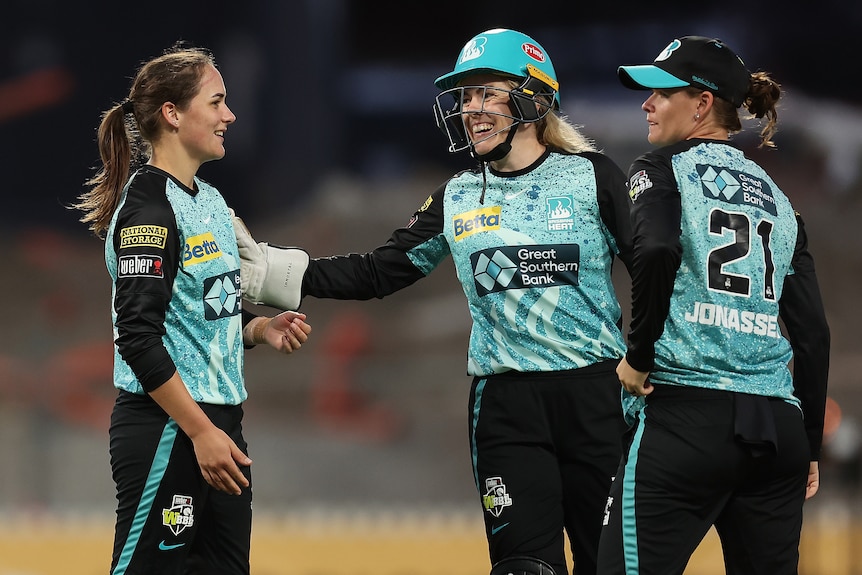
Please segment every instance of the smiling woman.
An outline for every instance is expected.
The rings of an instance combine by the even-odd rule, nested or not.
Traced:
[[[104,113],[97,133],[102,165],[75,207],[85,212],[81,219],[98,236],[105,236],[105,260],[112,282],[113,382],[117,392],[109,428],[111,464],[118,502],[111,567],[112,575],[143,572],[248,574],[251,521],[251,463],[243,433],[243,402],[248,398],[243,374],[244,348],[265,343],[287,354],[300,347],[310,331],[303,314],[286,312],[274,318],[256,317],[242,309],[239,256],[229,208],[218,190],[196,176],[200,165],[225,156],[224,135],[236,118],[226,103],[227,89],[210,51],[178,45],[141,65],[125,100]],[[147,162],[132,172],[130,164],[145,155]]]
[[[564,549],[572,548],[579,575],[594,573],[600,526],[610,480],[619,461],[621,437],[625,429],[615,368],[623,354],[621,311],[610,275],[617,258],[626,264],[631,246],[627,195],[622,171],[559,113],[559,85],[549,55],[533,38],[515,30],[493,29],[474,36],[459,52],[453,71],[436,79],[435,115],[452,151],[467,150],[479,165],[456,174],[429,195],[381,247],[366,253],[309,259],[306,252],[256,242],[244,225],[235,225],[243,259],[243,294],[253,302],[294,310],[304,297],[366,300],[386,297],[424,278],[451,256],[473,321],[466,370],[473,377],[467,410],[472,478],[484,517],[484,531],[494,573],[505,572],[512,559],[524,560],[561,575],[571,571]]]

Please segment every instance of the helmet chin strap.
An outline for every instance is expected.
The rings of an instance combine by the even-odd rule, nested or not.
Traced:
[[[511,152],[513,140],[520,122],[515,121],[510,127],[505,141],[499,144],[485,154],[480,154],[476,152],[474,143],[470,147],[470,154],[476,159],[483,163],[497,161],[505,157]]]
[[[475,150],[475,145],[471,143],[470,150],[470,154],[476,159],[480,161],[483,180],[483,184],[480,199],[480,204],[484,204],[484,200],[487,184],[486,163],[496,161],[505,157],[511,152],[513,139],[520,122],[516,121],[510,126],[506,140],[496,146],[491,150],[484,154],[478,154]]]

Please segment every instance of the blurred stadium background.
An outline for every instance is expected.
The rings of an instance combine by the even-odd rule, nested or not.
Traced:
[[[744,56],[750,67],[771,71],[786,87],[776,151],[754,150],[756,127],[738,139],[767,165],[807,221],[833,335],[830,404],[821,493],[808,504],[800,569],[801,575],[862,574],[862,461],[859,390],[862,355],[855,340],[862,315],[858,297],[862,266],[858,223],[862,214],[862,102],[847,77],[854,60],[850,40],[862,24],[862,5],[826,0],[805,13],[762,3],[742,9],[668,1],[648,9],[633,2],[599,3],[484,1],[465,4],[307,0],[190,3],[125,7],[101,1],[89,2],[86,17],[77,4],[54,0],[6,1],[0,24],[0,159],[3,171],[0,241],[7,262],[0,344],[0,575],[91,575],[108,572],[114,500],[107,453],[107,422],[112,401],[108,277],[104,268],[102,246],[68,210],[99,157],[93,140],[101,112],[124,97],[137,64],[181,39],[213,48],[223,70],[237,123],[228,130],[226,159],[204,166],[200,174],[220,189],[260,240],[305,247],[314,256],[368,250],[381,243],[454,171],[469,166],[469,157],[448,155],[430,113],[435,78],[450,69],[461,46],[480,30],[499,26],[519,29],[535,37],[549,52],[561,81],[562,109],[624,169],[647,146],[641,93],[626,91],[616,82],[616,65],[650,60],[676,34],[721,36]],[[489,568],[466,446],[466,344],[470,320],[453,270],[444,265],[420,284],[380,302],[305,301],[314,337],[300,352],[286,358],[259,348],[249,352],[246,430],[254,463],[255,511],[253,570],[256,575],[485,574]],[[711,533],[693,559],[686,575],[723,574],[720,550]],[[627,304],[626,277],[619,276],[620,299]]]

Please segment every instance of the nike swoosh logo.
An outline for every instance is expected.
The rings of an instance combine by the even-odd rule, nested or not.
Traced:
[[[523,193],[533,188],[524,188],[517,192],[512,193],[508,193],[504,196],[506,200],[511,200],[517,197]]]
[[[205,224],[209,224],[210,220],[211,220],[211,216],[209,216],[203,220],[204,225]]]
[[[185,543],[173,544],[166,544],[164,540],[162,540],[159,544],[158,546],[160,550],[165,551],[171,550],[174,549],[181,547],[185,545]]]
[[[510,524],[508,522],[501,525],[492,527],[491,534],[493,535],[497,533],[504,528]]]

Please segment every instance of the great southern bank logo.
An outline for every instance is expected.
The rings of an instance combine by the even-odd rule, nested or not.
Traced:
[[[729,204],[755,206],[773,215],[778,215],[773,193],[767,182],[743,172],[721,167],[716,168],[710,165],[697,165],[696,167],[701,179],[704,196],[720,200]]]
[[[204,282],[204,301],[205,319],[210,320],[233,316],[241,313],[241,295],[240,270],[234,271],[208,278]]]
[[[495,292],[511,289],[542,287],[553,287],[561,285],[578,285],[579,257],[579,246],[575,244],[554,244],[552,245],[520,246],[508,246],[488,249],[472,254],[471,261],[477,293],[482,296]]]

